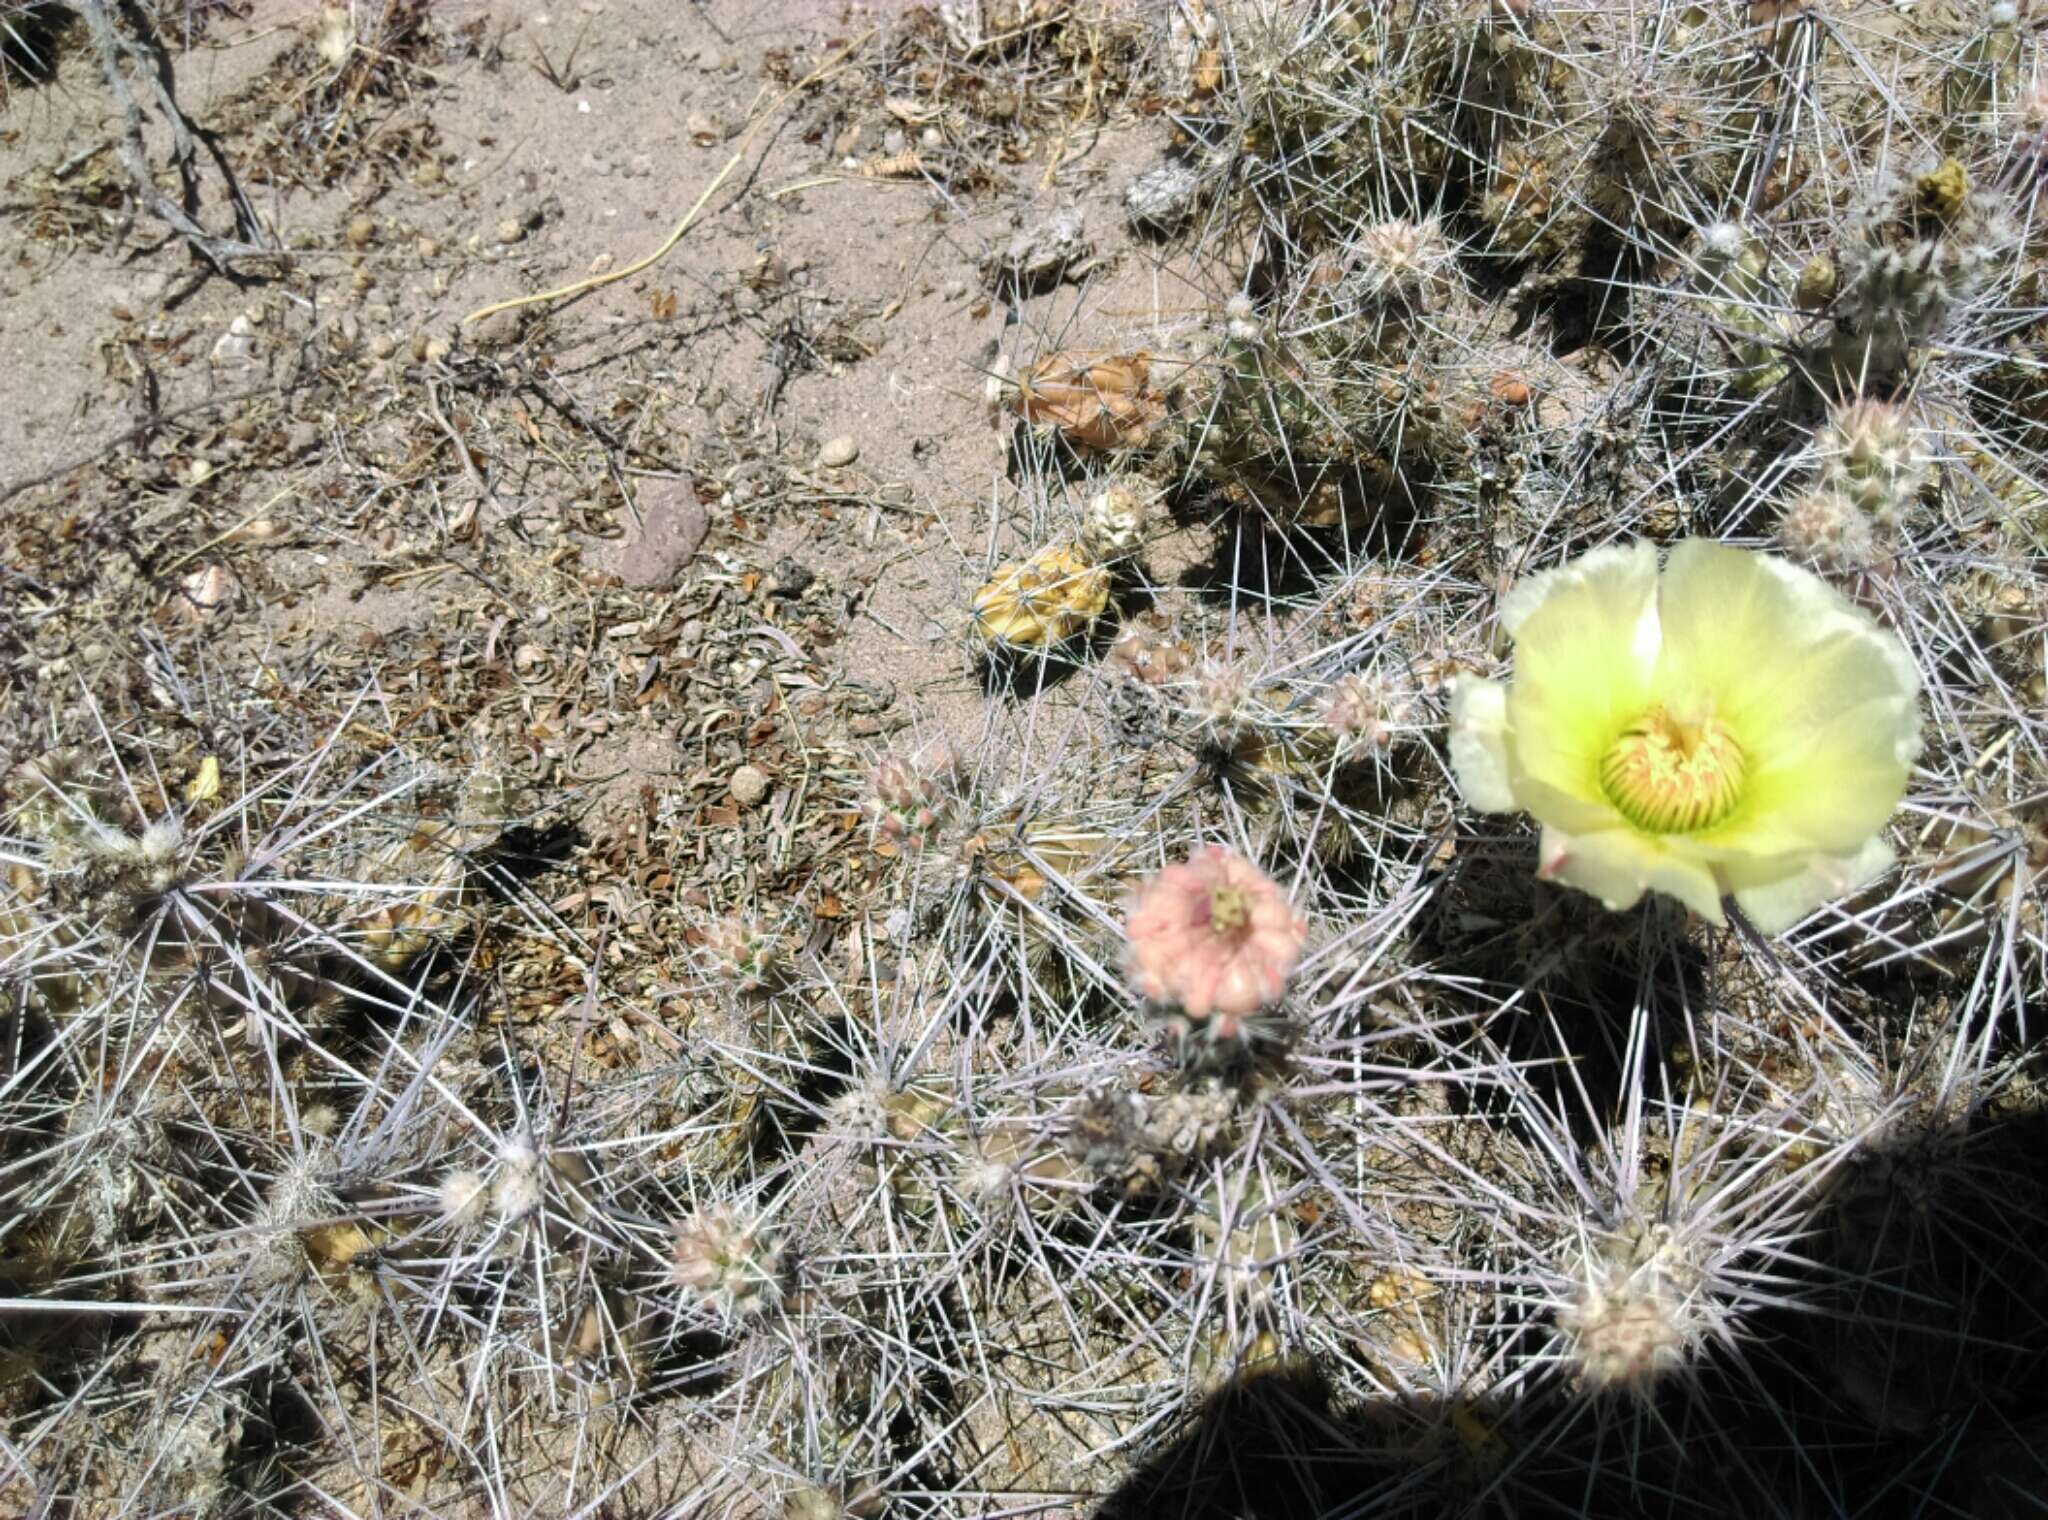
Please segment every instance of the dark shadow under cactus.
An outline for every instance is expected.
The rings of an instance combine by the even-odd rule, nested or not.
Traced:
[[[1808,1268],[1773,1267],[1769,1289],[1783,1305],[1750,1315],[1736,1343],[1715,1345],[1702,1365],[1668,1377],[1647,1400],[1585,1396],[1554,1376],[1516,1390],[1511,1403],[1450,1411],[1424,1398],[1390,1398],[1346,1405],[1320,1370],[1305,1364],[1243,1372],[1097,1511],[1097,1520],[1173,1515],[1188,1520],[1298,1520],[1473,1516],[1678,1517],[2020,1517],[2048,1513],[2048,1431],[2039,1410],[2039,1370],[2048,1360],[2048,1180],[2038,1162],[2048,1144],[2048,1113],[1908,1125],[1837,1172],[1806,1250]],[[1535,1352],[1548,1342],[1545,1325],[1476,1327],[1472,1355]]]
[[[0,16],[0,90],[20,84],[42,84],[54,77],[58,52],[66,32],[78,18],[68,5],[47,2],[32,3]]]

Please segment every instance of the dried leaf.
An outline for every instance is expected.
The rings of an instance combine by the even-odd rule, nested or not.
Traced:
[[[184,789],[184,799],[189,804],[210,801],[217,797],[221,788],[221,770],[217,757],[209,755],[202,760],[198,769]]]

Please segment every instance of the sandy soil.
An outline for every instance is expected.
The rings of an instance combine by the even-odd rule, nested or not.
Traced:
[[[1185,265],[1125,230],[1120,192],[1164,143],[1164,125],[1122,101],[1032,114],[956,182],[873,173],[875,163],[971,130],[888,96],[873,59],[902,6],[828,8],[811,0],[610,0],[560,8],[496,3],[443,7],[387,69],[337,95],[316,6],[263,3],[211,21],[173,56],[179,105],[216,139],[282,254],[216,273],[148,216],[131,216],[114,143],[120,119],[80,38],[69,39],[49,80],[11,91],[0,119],[5,255],[0,261],[0,575],[0,774],[37,748],[47,717],[150,688],[165,661],[205,688],[248,693],[462,774],[481,765],[506,774],[538,823],[571,822],[576,846],[545,886],[563,925],[608,949],[619,1012],[590,1035],[592,1069],[629,1070],[691,1024],[689,949],[705,908],[778,901],[815,922],[814,946],[830,948],[876,881],[853,820],[859,770],[898,732],[980,735],[1025,721],[977,680],[963,639],[969,593],[988,568],[1075,510],[1042,480],[1013,480],[983,379],[1061,345],[1172,351],[1219,298]],[[989,252],[1061,206],[1079,206],[1094,252],[1067,277],[1021,296],[987,277]],[[704,215],[649,269],[586,294],[464,322],[477,308],[561,286],[650,255],[710,186]],[[508,975],[509,1018],[572,1007],[580,975],[561,961]],[[691,1464],[652,1462],[636,1493],[686,1489]],[[201,220],[226,228],[223,180],[202,164]],[[1153,546],[1156,565],[1186,567],[1171,535]],[[146,143],[161,168],[171,139],[153,120]],[[988,1410],[986,1441],[1017,1443]]]
[[[760,620],[788,628],[824,683],[885,682],[896,700],[850,738],[924,719],[966,724],[982,707],[959,643],[967,590],[1038,505],[1004,480],[1005,451],[982,403],[983,375],[1085,333],[1089,347],[1168,345],[1215,296],[1125,232],[1117,195],[1164,141],[1162,128],[1128,111],[1041,142],[1021,134],[1001,182],[959,194],[928,180],[862,174],[903,132],[847,64],[792,104],[769,109],[784,86],[901,18],[901,7],[621,2],[568,10],[486,4],[441,17],[433,47],[348,125],[365,143],[301,185],[251,183],[250,196],[291,256],[282,278],[220,279],[146,218],[117,240],[76,189],[119,200],[112,153],[64,173],[80,143],[114,134],[114,114],[84,49],[68,50],[49,84],[14,92],[0,136],[0,175],[13,205],[0,352],[16,403],[0,414],[4,486],[52,475],[6,504],[16,529],[91,545],[68,578],[40,555],[48,598],[18,681],[47,681],[120,660],[123,611],[209,631],[208,649],[230,666],[369,649],[389,668],[421,637],[531,671],[565,621],[614,640],[624,625],[688,624],[706,572],[740,586]],[[304,7],[259,6],[245,19],[217,18],[176,70],[181,104],[251,162],[315,55]],[[1065,203],[1081,207],[1095,252],[1077,279],[1021,300],[990,290],[980,260],[1030,221]],[[461,323],[476,307],[568,283],[651,251],[740,148],[742,160],[677,249],[645,272],[571,301]],[[647,747],[614,729],[595,745],[637,774]],[[456,459],[429,396],[475,452],[476,475]],[[859,449],[851,466],[819,467],[820,447],[843,437]],[[638,721],[660,732],[683,703],[643,705]],[[139,422],[175,415],[179,423],[123,446]],[[812,576],[798,597],[776,567]]]

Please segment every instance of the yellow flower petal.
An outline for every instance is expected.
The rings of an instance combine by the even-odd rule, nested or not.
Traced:
[[[1655,549],[1645,542],[1626,549],[1602,548],[1517,588],[1502,605],[1502,621],[1515,639],[1515,671],[1508,700],[1511,757],[1525,774],[1564,795],[1606,807],[1599,777],[1600,760],[1619,731],[1648,706],[1661,638],[1656,597],[1658,584]]]
[[[1627,827],[1574,836],[1546,826],[1543,838],[1540,874],[1590,893],[1614,912],[1631,907],[1651,889],[1675,897],[1693,911],[1717,925],[1724,923],[1721,884],[1706,866],[1665,852],[1657,842]]]
[[[1462,677],[1453,689],[1450,734],[1452,768],[1467,804],[1479,812],[1529,811],[1545,824],[1578,833],[1626,825],[1605,800],[1589,800],[1563,791],[1535,777],[1521,764],[1507,721],[1508,688],[1497,682]]]
[[[1507,743],[1507,687],[1499,682],[1462,676],[1455,682],[1451,695],[1449,749],[1454,775],[1467,805],[1481,812],[1512,812],[1522,807],[1512,788]]]
[[[1883,837],[1872,837],[1851,855],[1794,855],[1763,866],[1732,862],[1726,869],[1737,903],[1761,933],[1775,934],[1791,927],[1820,905],[1855,892],[1889,870],[1896,857]],[[1785,871],[1773,879],[1772,869]]]
[[[1749,761],[1744,801],[1732,817],[1692,839],[1702,849],[1732,848],[1754,856],[1817,848],[1836,853],[1854,850],[1887,820],[1903,795],[1918,748],[1917,674],[1900,642],[1815,576],[1776,558],[1693,539],[1675,548],[1665,573],[1660,609],[1666,636],[1656,682],[1668,702],[1701,704],[1736,735]]]
[[[1597,584],[1621,590],[1630,599],[1655,595],[1658,566],[1654,547],[1645,540],[1622,546],[1607,546],[1593,550],[1565,565],[1540,572],[1519,582],[1503,600],[1499,615],[1503,630],[1519,641],[1521,629],[1531,615],[1560,592]]]

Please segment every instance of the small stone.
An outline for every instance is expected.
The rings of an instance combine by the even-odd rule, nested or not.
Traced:
[[[417,240],[416,249],[418,256],[423,259],[434,259],[440,254],[442,245],[438,240],[432,237],[422,236]]]
[[[254,332],[254,325],[246,313],[235,317],[226,332],[216,341],[211,352],[211,362],[218,366],[232,366],[250,363],[259,355],[260,343]]]
[[[650,590],[670,588],[702,545],[709,531],[709,519],[692,486],[682,481],[652,481],[642,489],[639,505],[644,523],[641,533],[620,551],[617,572],[623,584],[632,589]]]
[[[294,457],[303,456],[318,447],[323,439],[319,426],[310,420],[300,420],[292,425],[287,434],[287,451]]]
[[[373,338],[370,345],[370,351],[376,359],[388,359],[397,352],[397,343],[391,335],[380,333]]]
[[[783,556],[774,564],[768,596],[777,599],[798,599],[816,580],[816,573],[790,556]]]
[[[465,331],[469,340],[480,352],[508,347],[517,341],[520,331],[520,311],[516,308],[497,311]]]
[[[199,618],[211,617],[230,605],[237,598],[238,586],[232,573],[219,564],[211,564],[191,573],[180,582],[180,589],[190,613]]]
[[[1197,208],[1202,188],[1201,173],[1192,165],[1176,159],[1164,159],[1130,181],[1123,196],[1127,219],[1136,230],[1156,236],[1169,236],[1184,227],[1192,218]]]
[[[858,442],[850,435],[843,434],[834,437],[824,444],[818,456],[819,466],[826,468],[842,468],[851,464],[859,457],[860,449]]]
[[[759,768],[748,764],[739,767],[733,774],[729,783],[729,790],[735,801],[746,807],[754,807],[766,799],[771,789],[771,778]]]
[[[496,241],[502,245],[511,245],[519,242],[526,236],[526,229],[520,221],[508,218],[499,223],[496,230]]]
[[[359,215],[351,220],[346,231],[347,240],[355,248],[365,248],[374,241],[377,230],[375,220],[367,215]]]
[[[1090,255],[1093,248],[1086,234],[1084,216],[1078,206],[1065,203],[1022,227],[1001,250],[993,250],[983,263],[984,276],[994,284],[1011,284],[1028,293],[1046,289],[1068,278]]]

